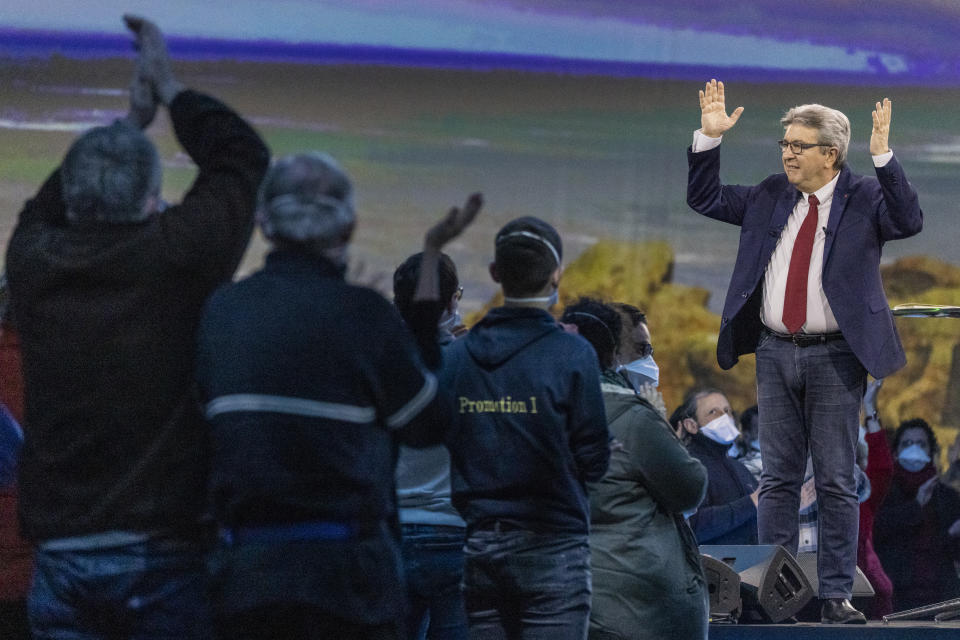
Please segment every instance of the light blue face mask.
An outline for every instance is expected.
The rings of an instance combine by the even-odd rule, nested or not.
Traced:
[[[659,378],[659,368],[651,355],[625,364],[620,371],[628,380],[635,390],[639,390],[641,386],[648,384],[652,384],[655,388],[658,384]]]
[[[931,458],[923,448],[918,444],[912,444],[901,451],[898,455],[898,461],[901,467],[908,471],[915,472],[919,471],[931,462]]]

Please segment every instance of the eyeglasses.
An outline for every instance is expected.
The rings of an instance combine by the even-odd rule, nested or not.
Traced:
[[[649,357],[654,354],[654,348],[652,344],[648,342],[640,342],[638,343],[634,343],[634,349],[641,358]]]
[[[463,286],[458,286],[456,291],[453,296],[455,300],[459,301],[462,299],[464,288],[463,290]]]
[[[779,140],[777,144],[782,152],[789,148],[792,153],[796,155],[802,155],[805,150],[815,147],[832,147],[833,145],[825,143],[806,143],[795,141]]]

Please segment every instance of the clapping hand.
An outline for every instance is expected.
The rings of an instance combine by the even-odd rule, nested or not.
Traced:
[[[154,93],[163,104],[169,105],[173,99],[184,87],[175,79],[165,41],[162,33],[156,24],[142,17],[127,14],[122,17],[128,28],[134,33],[138,52],[138,65],[139,73],[151,86]]]
[[[450,209],[444,218],[430,229],[425,236],[424,245],[425,251],[434,251],[438,252],[449,242],[461,234],[472,222],[481,209],[483,202],[482,193],[471,194],[462,208],[454,207]]]
[[[877,412],[876,405],[876,399],[879,391],[883,384],[883,378],[871,380],[866,389],[863,399],[864,412],[869,416]]]
[[[936,487],[939,477],[935,475],[920,485],[917,491],[916,498],[921,507],[925,506],[930,500]]]
[[[948,530],[948,535],[951,537],[956,538],[960,537],[960,519],[955,520]]]
[[[637,395],[648,401],[660,415],[665,420],[667,420],[667,411],[663,396],[656,386],[651,383],[647,383],[640,386],[636,391]]]
[[[146,129],[153,120],[157,112],[158,102],[150,83],[140,72],[140,67],[138,64],[130,88],[130,109],[126,119],[129,124],[141,130]]]
[[[744,110],[742,106],[736,108],[729,116],[726,111],[724,86],[722,82],[713,79],[705,84],[705,88],[699,92],[699,97],[701,112],[701,130],[704,135],[713,138],[719,137],[736,124]]]
[[[438,267],[441,250],[449,242],[460,235],[472,222],[478,213],[483,203],[482,195],[478,193],[471,194],[462,208],[454,207],[436,224],[427,231],[424,240],[424,247],[419,275],[413,299],[417,301],[426,300],[436,300],[439,296],[439,286]]]
[[[880,155],[889,152],[888,142],[890,125],[892,112],[892,103],[888,98],[884,98],[882,103],[878,101],[872,114],[873,126],[870,142],[870,151],[873,156]]]

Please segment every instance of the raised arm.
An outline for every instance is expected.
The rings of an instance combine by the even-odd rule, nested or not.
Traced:
[[[471,194],[462,208],[454,207],[435,225],[425,233],[423,253],[416,287],[413,296],[409,326],[416,339],[422,357],[427,366],[434,370],[438,369],[441,363],[440,347],[437,341],[437,324],[449,300],[440,300],[439,281],[439,262],[442,249],[446,244],[457,237],[471,224],[482,206],[483,201],[480,193]]]
[[[142,17],[127,14],[122,18],[134,36],[138,57],[138,76],[149,85],[154,97],[168,108],[177,139],[200,171],[181,204],[170,207],[158,218],[159,230],[167,239],[164,260],[192,268],[213,281],[223,280],[232,274],[243,253],[252,230],[256,193],[269,162],[269,150],[251,126],[228,107],[213,98],[188,89],[175,77],[163,34],[156,24]]]
[[[141,65],[137,64],[130,88],[130,109],[124,120],[130,125],[141,130],[146,129],[152,122],[157,112],[158,106],[158,99],[153,90],[151,82],[142,72]]]
[[[454,207],[449,210],[442,220],[428,230],[424,238],[424,246],[421,266],[413,300],[418,301],[435,300],[439,299],[439,282],[438,269],[440,255],[443,247],[462,233],[472,222],[481,209],[483,202],[482,194],[476,193],[470,195],[462,208]]]
[[[870,141],[870,151],[873,156],[878,179],[882,190],[883,200],[880,204],[878,220],[881,238],[885,241],[907,238],[921,231],[923,223],[923,214],[919,204],[917,193],[907,179],[900,164],[890,151],[888,142],[892,112],[892,102],[885,97],[882,102],[876,102],[872,116],[873,126]]]
[[[736,124],[744,110],[742,106],[736,108],[731,114],[727,114],[725,102],[725,88],[722,82],[713,79],[705,84],[705,88],[699,91],[699,99],[701,111],[701,132],[706,136],[717,139]]]

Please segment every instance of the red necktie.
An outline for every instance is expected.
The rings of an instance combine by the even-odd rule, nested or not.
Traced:
[[[800,228],[793,247],[786,285],[782,319],[787,329],[791,334],[799,332],[806,320],[807,286],[811,257],[818,219],[818,206],[819,202],[815,195],[810,194],[809,199],[809,210]]]

